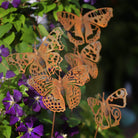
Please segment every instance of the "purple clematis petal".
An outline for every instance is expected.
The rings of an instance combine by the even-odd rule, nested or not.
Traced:
[[[6,2],[2,2],[1,7],[5,9],[8,9],[9,3],[8,1],[4,1]]]
[[[0,55],[0,64],[2,61],[2,57]]]
[[[94,5],[96,2],[96,0],[91,0],[91,5]]]
[[[21,138],[32,138],[29,133],[25,133]]]
[[[40,136],[43,136],[43,125],[40,125],[36,127],[33,129],[33,133],[34,132]]]
[[[31,133],[31,137],[28,138],[39,138],[41,137],[33,133]]]
[[[0,78],[1,80],[3,76],[3,72],[1,72],[0,74]]]
[[[13,125],[19,121],[19,118],[16,116],[12,116],[14,115],[10,116],[10,125]]]
[[[78,127],[72,127],[74,128],[70,128],[69,131],[70,134],[69,134],[71,137],[77,134],[79,134],[79,130]]]
[[[7,57],[9,54],[9,49],[7,48],[3,48],[1,52],[1,54],[3,57]]]
[[[61,136],[59,132],[56,131],[55,134],[55,138],[63,138],[63,136]]]
[[[33,111],[38,112],[39,112],[41,108],[39,103],[37,102],[36,102],[32,105]]]
[[[8,111],[7,109],[6,114],[16,115],[16,112],[14,106],[12,106]]]
[[[90,0],[84,0],[85,4],[86,3],[90,2]]]
[[[1,45],[0,48],[0,50],[6,47],[3,45]],[[3,1],[3,3],[4,3],[4,2]]]
[[[32,128],[33,126],[33,122],[32,121],[30,122],[26,122],[26,124],[28,128]]]
[[[6,73],[6,78],[11,78],[15,76],[15,73],[12,71],[8,70]]]
[[[6,111],[9,110],[10,106],[10,102],[4,102],[3,100],[3,103],[5,107]]]
[[[19,91],[14,89],[13,91],[14,91],[13,97],[15,101],[16,102],[20,102],[22,98],[22,93]]]
[[[23,116],[23,111],[22,107],[21,107],[17,104],[15,104],[14,107],[17,115],[19,116]]]
[[[23,132],[27,132],[27,127],[22,123],[20,123],[20,125],[16,130],[16,131]]]
[[[10,101],[12,98],[12,96],[11,96],[9,91],[8,91],[6,96],[3,100],[3,102],[6,101]]]
[[[20,4],[22,2],[19,0],[13,0],[12,3],[13,7],[17,8]]]

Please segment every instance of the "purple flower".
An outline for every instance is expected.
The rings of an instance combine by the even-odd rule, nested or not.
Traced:
[[[17,103],[21,102],[22,97],[22,93],[19,91],[14,89],[13,92],[14,92],[13,95],[10,95],[10,93],[8,90],[6,97],[2,100],[4,101],[2,101],[5,107],[6,111],[7,114],[16,115],[21,115],[23,111],[22,109]]]
[[[87,3],[91,2],[91,5],[94,5],[96,2],[96,0],[84,0],[85,3]]]
[[[18,86],[25,85],[27,85],[27,79],[25,75],[23,73],[21,79],[19,79],[18,84]]]
[[[64,138],[57,130],[55,133],[55,137],[53,138]]]
[[[5,9],[8,9],[9,3],[9,1],[4,1],[6,2],[2,2],[1,7]]]
[[[0,64],[2,61],[2,57],[1,56],[6,57],[9,55],[9,49],[7,47],[6,49],[4,45],[1,45],[0,47]]]
[[[41,107],[45,109],[47,109],[44,105],[42,101],[42,96],[41,96],[32,88],[33,89],[29,89],[27,92],[29,96],[30,97],[23,97],[23,100],[26,105],[31,106],[32,106],[33,111],[38,112],[41,110]]]
[[[29,122],[26,122],[25,125],[22,123],[21,122],[20,126],[15,130],[21,132],[25,132],[25,134],[20,138],[41,138],[39,137],[43,136],[43,125],[38,125],[40,126],[33,127],[34,123],[33,121]]]
[[[20,5],[21,1],[22,0],[14,0],[12,1],[8,2],[10,1],[2,2],[1,7],[5,9],[9,9],[8,8],[10,2],[12,4],[14,8],[16,8]]]
[[[49,26],[50,30],[52,30],[56,27],[55,26],[52,22]]]
[[[11,115],[10,118],[10,125],[13,125],[19,121],[20,121],[20,120],[23,115],[23,110],[21,109],[20,111],[18,108],[18,113],[17,111],[15,115]],[[21,107],[20,106],[20,108],[21,108]]]
[[[9,70],[6,72],[6,76],[4,78],[3,73],[2,71],[0,74],[0,83],[2,83],[6,80],[9,80],[7,79],[11,78],[15,76],[15,73]],[[0,85],[1,88],[1,84]]]
[[[20,4],[22,2],[19,0],[13,0],[12,3],[13,7],[17,8]]]

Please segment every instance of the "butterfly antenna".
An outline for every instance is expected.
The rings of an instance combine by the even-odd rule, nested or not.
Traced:
[[[51,134],[51,138],[53,138],[54,128],[55,120],[55,116],[56,112],[54,112],[53,117],[52,129]]]
[[[98,128],[99,128],[99,124],[98,123],[97,127],[94,138],[98,137],[97,136]]]

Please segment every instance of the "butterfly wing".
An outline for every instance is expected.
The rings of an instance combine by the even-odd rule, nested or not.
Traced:
[[[75,14],[63,11],[62,12],[58,12],[57,14],[58,20],[63,26],[66,31],[68,31],[68,33],[67,34],[70,41],[71,42],[75,44],[75,46],[78,45],[76,46],[83,44],[84,42],[84,38],[81,30],[82,24],[82,20],[81,16],[79,17],[76,15]]]
[[[111,8],[98,8],[100,9],[93,10],[87,13],[83,16],[83,23],[85,27],[85,38],[87,43],[90,43],[95,41],[99,39],[100,37],[100,28],[98,26],[102,27],[106,27],[111,17],[113,17],[113,9]],[[96,32],[92,38],[91,35],[93,35],[94,31]]]
[[[19,71],[19,72],[24,74],[26,70],[27,67],[34,61],[35,53],[13,53],[15,54],[11,54],[7,57],[6,58],[7,61],[9,65],[14,65]]]
[[[78,86],[74,85],[69,85],[67,86],[65,92],[66,90],[66,97],[67,103],[69,107],[69,109],[72,109],[79,105],[81,98],[81,90]]]
[[[41,64],[43,63],[43,65],[45,61],[45,67],[44,69],[50,74],[48,75],[54,74],[56,70],[61,71],[60,64],[62,61],[63,60],[61,56],[57,53],[54,51],[60,51],[64,49],[64,46],[61,41],[61,37],[63,33],[63,32],[60,27],[56,27],[58,28],[53,29],[43,42],[40,46],[38,51],[38,55],[43,58],[43,61]],[[39,68],[38,66],[37,68]]]
[[[119,107],[120,108],[124,108],[126,105],[126,96],[128,95],[126,89],[125,88],[121,88],[117,90],[107,97],[109,98],[106,99],[106,103],[109,104],[111,105],[109,106]]]
[[[52,91],[42,98],[42,100],[44,104],[50,111],[57,112],[64,112],[65,110],[65,103],[62,95],[60,91],[56,88],[52,90]]]
[[[82,63],[79,57],[78,56],[78,55],[71,53],[67,53],[66,55],[65,53],[65,57],[64,55],[65,59],[70,66],[73,67],[77,66],[82,65]]]
[[[57,80],[53,78],[48,75],[42,75],[38,76],[35,76],[28,80],[28,84],[32,87],[42,96],[43,96],[42,100],[44,104],[50,111],[57,112],[63,112],[65,109],[65,105],[64,100],[61,93],[59,88],[57,87],[59,86],[54,85],[54,81]]]
[[[99,100],[95,98],[91,97],[88,97],[87,100],[88,104],[90,107],[92,111],[95,118],[94,118],[96,123],[101,129],[105,129],[109,128],[109,121],[104,118],[104,113],[102,109],[102,105],[103,103]],[[105,120],[106,124],[106,125],[103,123]]]
[[[113,119],[110,123],[110,124],[112,127],[115,126],[119,125],[121,118],[121,112],[119,108],[124,108],[126,105],[126,100],[127,92],[125,88],[121,88],[119,89],[111,94],[111,96],[110,94],[106,100],[106,105],[107,103],[110,107],[110,113]]]
[[[87,67],[83,65],[79,66],[77,66],[73,68],[69,71],[67,73],[64,77],[63,80],[63,88],[65,89],[66,93],[66,98],[69,108],[72,109],[76,107],[80,102],[81,96],[81,91],[79,87],[77,86],[82,86],[89,80],[89,76],[87,72]]]
[[[97,78],[98,72],[98,68],[95,62],[98,62],[100,57],[101,43],[98,41],[95,42],[90,44],[83,48],[81,52],[81,56],[84,62],[88,67],[89,72],[92,78],[95,78],[93,79]]]
[[[87,71],[88,71],[87,66],[83,65],[79,66],[77,66],[69,70],[63,78],[63,86],[71,85],[75,85],[82,86],[87,82],[90,80],[89,75]]]
[[[61,40],[61,36],[63,35],[63,32],[61,28],[59,27],[57,27],[53,29],[45,39],[42,43],[39,48],[38,53],[40,53],[42,56],[42,58],[45,54],[46,53],[57,50],[60,51],[64,49],[64,46]]]

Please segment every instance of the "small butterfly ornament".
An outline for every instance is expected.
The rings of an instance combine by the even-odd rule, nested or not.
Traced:
[[[37,51],[34,47],[34,52],[22,53],[18,53],[10,54],[6,59],[9,65],[14,65],[19,71],[19,73],[25,73],[26,70],[29,65],[29,71],[32,76],[37,75],[43,73],[39,71],[46,70],[48,70],[46,71],[50,73],[48,74],[55,74],[53,73],[57,70],[61,70],[60,65],[61,61],[63,60],[62,57],[55,51],[60,51],[64,49],[64,45],[62,43],[60,39],[63,32],[60,27],[57,27],[51,32],[50,33],[43,42],[40,46],[38,50]]]
[[[72,13],[66,12],[67,11],[57,12],[58,20],[63,26],[66,31],[68,31],[67,34],[70,41],[71,42],[77,47],[79,46],[77,45],[82,45],[86,40],[86,43],[91,43],[97,41],[100,37],[100,32],[101,34],[100,27],[104,27],[103,28],[107,26],[108,22],[113,15],[113,9],[111,8],[101,8],[90,11],[83,16],[82,15],[78,16]],[[83,30],[85,30],[85,39],[83,35],[83,34]],[[85,29],[82,29],[83,28]]]
[[[83,86],[89,79],[89,75],[86,73],[87,67],[83,65],[79,66],[78,68],[78,66],[73,68],[67,72],[67,73],[63,78],[63,80],[60,76],[58,79],[53,78],[50,76],[46,74],[46,75],[33,76],[32,78],[28,80],[28,84],[34,88],[41,96],[43,96],[42,100],[44,104],[50,111],[57,112],[64,112],[65,110],[65,102],[63,97],[65,92],[66,94],[66,101],[69,107],[69,109],[72,109],[76,107],[80,103],[81,95],[81,90],[79,87],[79,86]]]
[[[98,68],[96,64],[99,60],[100,56],[100,52],[101,48],[102,47],[100,42],[98,41],[95,42],[86,46],[82,49],[81,53],[77,52],[77,54],[69,53],[66,54],[65,57],[66,60],[71,66],[72,67],[83,65],[87,65],[88,69],[88,71],[87,71],[91,76],[91,77],[95,79],[96,77],[97,79],[98,72]]]
[[[111,94],[112,95],[109,95],[105,101],[104,96],[104,92],[103,94],[102,101],[101,101],[97,99],[92,97],[88,97],[87,101],[94,115],[96,124],[97,124],[97,127],[100,127],[102,129],[107,129],[111,127],[113,127],[119,125],[121,118],[121,112],[119,108],[124,108],[126,105],[126,96],[128,95],[126,90],[125,88],[121,88],[119,89]]]

